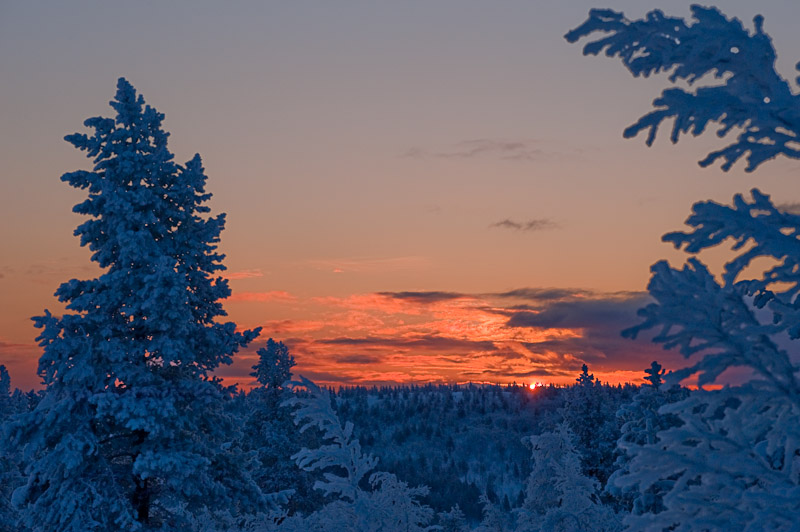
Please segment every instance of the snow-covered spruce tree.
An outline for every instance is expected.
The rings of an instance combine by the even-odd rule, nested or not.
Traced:
[[[674,483],[674,479],[667,478],[648,486],[645,490],[641,490],[637,483],[630,483],[629,472],[630,457],[636,455],[642,446],[657,444],[660,440],[657,433],[670,427],[680,426],[682,422],[675,415],[659,413],[659,409],[666,404],[674,403],[688,397],[688,389],[679,386],[663,387],[663,378],[665,371],[659,363],[653,360],[650,368],[645,369],[645,383],[639,390],[630,403],[624,404],[618,409],[617,416],[621,434],[617,444],[619,453],[615,465],[615,470],[610,477],[606,486],[606,492],[612,495],[624,510],[638,515],[645,513],[657,513],[663,510],[663,495],[670,490]]]
[[[563,419],[568,423],[575,440],[578,452],[582,459],[582,469],[585,474],[596,479],[603,487],[614,468],[615,452],[619,431],[615,420],[616,402],[614,397],[610,396],[606,387],[602,386],[588,371],[587,365],[583,364],[581,373],[576,379],[576,384],[566,390],[564,394],[564,405],[561,411]]]
[[[700,385],[712,383],[729,368],[744,368],[750,377],[744,385],[713,391],[696,391],[683,401],[661,407],[659,413],[677,415],[682,425],[659,432],[657,443],[639,447],[630,462],[628,474],[618,479],[645,490],[666,480],[674,481],[663,497],[664,511],[628,516],[629,530],[796,530],[800,504],[800,385],[797,366],[783,344],[800,339],[800,216],[777,209],[768,196],[753,189],[751,202],[737,194],[731,207],[708,201],[697,203],[687,222],[694,231],[665,234],[664,240],[693,254],[731,239],[734,253],[718,281],[695,256],[681,269],[673,269],[664,261],[654,264],[649,289],[656,302],[639,311],[645,322],[625,332],[630,337],[645,329],[657,328],[655,341],[696,359],[694,365],[667,375],[667,381],[676,382],[696,374]],[[566,35],[571,42],[600,30],[611,34],[585,46],[584,53],[618,55],[634,75],[672,70],[670,80],[685,79],[691,83],[712,72],[723,83],[689,92],[676,88],[668,89],[654,103],[658,108],[625,131],[626,137],[650,127],[649,144],[662,120],[674,116],[673,142],[683,133],[701,134],[710,121],[721,123],[720,137],[737,127],[741,132],[735,143],[704,158],[702,166],[724,158],[724,171],[745,155],[749,172],[778,154],[800,159],[797,142],[800,131],[800,99],[775,70],[775,53],[760,16],[755,18],[755,32],[749,33],[737,19],[727,19],[716,9],[693,6],[694,24],[653,11],[644,20],[630,21],[618,12],[593,10],[584,24]],[[762,270],[755,259],[765,259],[772,264]]]
[[[307,395],[297,395],[286,402],[288,406],[298,407],[294,412],[295,422],[301,425],[301,433],[315,427],[322,431],[324,440],[330,442],[316,449],[303,449],[294,456],[300,468],[309,471],[324,471],[323,479],[315,482],[315,488],[337,498],[307,517],[295,516],[286,519],[277,529],[283,532],[302,532],[340,530],[351,532],[397,531],[418,532],[435,529],[427,525],[435,515],[432,509],[419,503],[419,498],[428,494],[428,487],[410,487],[390,473],[376,472],[369,476],[370,490],[362,489],[362,482],[378,462],[376,457],[362,452],[359,440],[352,438],[353,424],[348,421],[343,427],[332,407],[330,394],[301,375],[292,386],[304,388]]]
[[[283,387],[291,378],[291,369],[296,363],[287,346],[270,338],[264,347],[258,349],[259,360],[250,375],[256,378],[259,385],[253,388],[248,394],[237,397],[237,402],[242,402],[238,415],[244,422],[244,447],[254,453],[256,463],[251,476],[265,494],[293,491],[287,511],[307,510],[314,498],[312,474],[298,469],[292,457],[303,445],[308,438],[299,432],[293,421],[290,409],[281,404],[291,392]]]
[[[480,524],[475,530],[475,532],[507,532],[511,530],[515,530],[513,522],[513,517],[498,504],[492,502],[487,494],[483,494],[478,498],[482,508],[482,519]]]
[[[14,502],[22,508],[23,523],[36,531],[179,530],[193,512],[256,512],[264,500],[244,469],[248,464],[235,456],[229,440],[236,427],[223,411],[221,403],[231,392],[209,373],[222,364],[229,364],[234,353],[257,336],[258,330],[237,332],[235,324],[215,321],[225,314],[220,301],[230,294],[227,282],[216,274],[225,268],[216,250],[225,216],[204,217],[210,195],[204,191],[206,178],[198,155],[184,165],[176,164],[167,147],[168,134],[161,129],[163,115],[145,103],[128,81],[120,78],[112,105],[116,118],[92,117],[85,122],[95,133],[69,135],[65,139],[93,159],[94,170],[66,173],[61,180],[89,194],[73,211],[91,217],[74,231],[103,272],[96,279],[67,281],[55,293],[68,309],[63,316],[46,315],[34,318],[43,350],[38,369],[47,392],[34,411],[19,418],[13,430],[15,440],[24,446],[28,483],[14,493]]]
[[[437,518],[438,525],[440,528],[441,532],[468,532],[470,529],[465,514],[457,503],[450,511],[438,513]]]
[[[526,495],[522,508],[517,510],[518,524],[516,531],[521,532],[560,532],[592,530],[596,532],[612,532],[620,529],[619,519],[611,509],[600,502],[599,497],[600,486],[596,479],[582,475],[580,456],[574,444],[574,435],[566,423],[562,423],[553,431],[529,437],[533,458],[533,469],[528,479]]]
[[[19,515],[17,510],[11,503],[12,491],[23,483],[23,477],[21,473],[21,458],[18,447],[7,437],[13,415],[18,413],[11,394],[10,385],[10,376],[5,366],[0,364],[0,532],[6,532],[19,531],[22,526],[17,524]]]
[[[250,375],[256,378],[261,387],[271,392],[275,395],[279,394],[286,382],[290,380],[292,374],[291,370],[296,363],[287,346],[281,342],[276,342],[270,337],[265,346],[257,351],[259,357],[259,361],[256,365],[252,366],[253,371]]]

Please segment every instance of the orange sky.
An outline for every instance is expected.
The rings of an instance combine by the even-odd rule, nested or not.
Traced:
[[[663,134],[650,149],[642,138],[622,140],[622,130],[643,114],[667,83],[663,77],[633,79],[616,60],[582,56],[580,46],[566,44],[563,34],[583,21],[594,0],[536,2],[512,0],[500,7],[472,0],[445,0],[433,3],[334,3],[311,6],[290,2],[109,4],[100,9],[94,2],[0,4],[0,159],[3,163],[0,203],[0,362],[9,368],[14,386],[36,387],[37,346],[30,316],[62,311],[52,294],[61,282],[98,273],[71,233],[83,219],[70,211],[83,195],[58,181],[62,173],[89,166],[89,160],[62,140],[91,116],[108,115],[117,77],[124,76],[166,117],[164,125],[178,162],[202,154],[214,213],[228,213],[221,243],[234,295],[224,305],[241,328],[263,326],[262,338],[219,375],[246,385],[255,350],[269,337],[286,342],[298,360],[297,371],[325,383],[383,383],[441,381],[572,382],[584,361],[605,382],[636,380],[655,357],[670,369],[683,361],[643,340],[622,340],[618,331],[635,323],[652,264],[663,257],[679,264],[685,257],[659,241],[662,234],[680,228],[695,200],[727,201],[757,185],[779,203],[800,203],[796,161],[776,160],[747,175],[739,165],[726,174],[716,168],[700,169],[695,163],[722,143],[712,134],[672,146]],[[793,80],[799,42],[800,3],[773,2],[758,6],[778,49],[778,69]],[[757,8],[744,0],[726,0],[715,4],[749,24]],[[636,18],[655,6],[636,0],[615,0],[602,3]],[[690,1],[670,1],[669,14],[687,16]],[[726,254],[712,251],[712,264]]]

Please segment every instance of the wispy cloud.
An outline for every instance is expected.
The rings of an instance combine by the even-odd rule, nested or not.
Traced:
[[[247,269],[229,273],[225,276],[230,280],[238,280],[255,278],[259,278],[265,276],[261,269]]]
[[[29,264],[27,268],[23,271],[24,276],[38,284],[50,284],[74,277],[80,277],[89,278],[98,276],[102,271],[95,263],[83,263],[79,264],[65,257]]]
[[[368,355],[356,354],[358,355],[347,355],[336,357],[336,362],[342,364],[353,364],[362,365],[375,364],[381,361],[380,357]]]
[[[581,289],[543,288],[520,288],[502,292],[493,293],[489,295],[498,297],[530,300],[537,301],[551,301],[591,297],[597,294],[593,291]]]
[[[440,150],[431,150],[418,147],[413,147],[405,153],[405,157],[418,158],[465,159],[480,157],[492,157],[505,160],[526,161],[533,161],[541,158],[545,153],[539,146],[540,142],[528,140],[513,140],[480,138],[461,141],[448,149]]]
[[[491,228],[501,228],[519,231],[538,231],[559,228],[558,224],[548,218],[532,219],[525,222],[519,222],[508,218],[488,225]]]
[[[256,292],[235,292],[225,301],[232,302],[260,302],[283,301],[295,301],[297,298],[288,292],[276,290],[278,291]]]
[[[490,352],[498,349],[492,341],[474,341],[463,339],[443,337],[431,335],[423,335],[418,337],[395,338],[379,337],[349,338],[343,337],[319,341],[323,344],[355,346],[365,346],[386,347],[407,350],[421,349],[430,350],[444,350],[448,351],[456,350]]]
[[[472,297],[465,294],[455,292],[435,291],[403,291],[401,292],[378,292],[379,295],[395,299],[404,300],[419,303],[428,303],[452,300],[468,297]]]

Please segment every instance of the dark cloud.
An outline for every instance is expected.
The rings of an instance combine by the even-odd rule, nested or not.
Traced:
[[[511,315],[508,322],[510,327],[559,328],[582,329],[581,337],[558,338],[540,342],[523,344],[533,353],[556,353],[561,360],[556,363],[560,367],[565,367],[566,358],[579,359],[590,365],[594,364],[601,368],[628,369],[633,370],[646,367],[652,360],[663,361],[667,367],[676,367],[682,364],[680,357],[677,353],[663,351],[662,347],[651,342],[651,334],[642,334],[636,341],[621,337],[621,331],[639,323],[642,319],[636,316],[636,311],[651,301],[647,294],[634,292],[627,296],[615,296],[582,300],[558,301],[538,311],[520,311]]]
[[[462,298],[471,296],[461,293],[441,291],[405,291],[401,292],[379,292],[377,294],[394,299],[411,301],[417,303],[430,303],[450,300]]]
[[[354,355],[349,355],[336,357],[335,362],[345,364],[374,364],[380,362],[380,358],[375,356],[367,355],[362,355],[356,354]]]
[[[393,338],[377,337],[349,338],[343,337],[330,339],[318,340],[319,344],[336,345],[365,346],[399,348],[410,348],[436,350],[456,350],[460,349],[474,351],[494,351],[496,347],[492,341],[474,341],[436,336],[426,335],[412,338]]]
[[[595,293],[587,290],[575,289],[543,288],[520,288],[502,292],[490,294],[493,296],[505,298],[527,299],[537,301],[552,301],[576,298],[577,297],[590,297]]]
[[[637,322],[636,311],[650,301],[649,296],[639,295],[627,297],[615,297],[608,299],[595,298],[582,300],[556,301],[538,312],[524,311],[517,312],[510,317],[508,325],[513,327],[566,328],[599,328],[619,325],[627,322],[628,326]]]
[[[27,360],[34,356],[38,357],[42,349],[35,343],[18,343],[10,342],[0,339],[0,364],[2,361],[21,360]]]
[[[309,379],[313,382],[319,385],[330,386],[355,386],[363,383],[349,376],[334,372],[318,371],[310,369],[303,370],[297,373]],[[376,381],[371,379],[368,384],[385,385],[380,381]],[[398,385],[403,383],[391,381],[387,381],[389,385]]]
[[[521,231],[537,231],[557,228],[559,226],[550,219],[543,218],[541,219],[533,219],[526,222],[518,222],[510,219],[506,219],[489,225],[490,228],[503,228]]]
[[[489,156],[505,160],[528,161],[538,160],[546,153],[537,147],[535,142],[529,141],[522,141],[491,139],[482,138],[463,141],[454,145],[452,149],[444,151],[432,151],[416,147],[410,149],[405,153],[405,157],[422,158],[464,159]]]

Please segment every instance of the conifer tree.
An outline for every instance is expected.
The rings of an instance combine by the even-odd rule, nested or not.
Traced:
[[[326,444],[314,449],[304,448],[293,456],[298,466],[305,471],[324,471],[323,478],[315,483],[315,488],[336,499],[305,518],[294,516],[284,521],[278,530],[289,532],[343,530],[358,532],[389,531],[424,532],[434,530],[428,524],[435,514],[429,507],[420,503],[419,499],[430,493],[427,486],[410,487],[391,473],[376,472],[369,475],[368,480],[371,490],[363,488],[368,473],[378,464],[378,459],[372,455],[363,453],[359,440],[353,437],[353,423],[347,422],[343,425],[331,405],[330,393],[301,376],[292,386],[306,388],[306,396],[297,395],[286,401],[287,405],[297,407],[293,414],[301,432],[314,428],[321,430]]]
[[[264,389],[269,390],[275,395],[282,389],[284,383],[290,380],[292,367],[294,367],[296,363],[287,346],[280,342],[276,342],[271,338],[269,338],[265,347],[259,349],[257,352],[259,356],[259,361],[256,365],[252,366],[253,371],[250,375],[254,377]]]
[[[130,83],[120,78],[111,106],[117,114],[114,118],[94,117],[84,122],[94,133],[69,135],[65,139],[93,159],[93,170],[66,173],[61,180],[87,193],[87,199],[74,207],[74,212],[90,217],[74,231],[102,271],[97,278],[64,282],[55,293],[68,310],[61,317],[46,312],[33,320],[42,331],[38,339],[43,351],[37,371],[47,389],[38,407],[15,423],[14,438],[25,446],[27,484],[15,492],[14,501],[22,507],[24,524],[36,530],[67,531],[181,529],[193,512],[253,512],[261,506],[263,498],[229,443],[235,428],[220,404],[231,393],[210,373],[222,364],[231,364],[233,354],[256,337],[258,330],[237,332],[235,324],[216,321],[225,314],[220,301],[231,294],[227,283],[220,275],[223,256],[216,251],[225,216],[203,217],[208,212],[204,170],[197,155],[184,165],[176,164],[167,146],[168,134],[160,127],[165,116],[146,104]]]
[[[522,507],[517,511],[518,517],[517,532],[545,532],[592,530],[599,532],[610,532],[620,529],[616,514],[599,502],[599,485],[596,479],[582,475],[580,455],[574,445],[574,436],[567,424],[562,423],[553,432],[547,432],[529,438],[533,453],[534,466],[528,481],[526,497]]]
[[[656,328],[654,341],[668,348],[678,348],[685,358],[693,357],[694,364],[667,375],[667,382],[678,382],[695,374],[700,387],[714,382],[730,368],[744,368],[745,384],[714,391],[698,390],[681,401],[660,407],[659,414],[673,414],[680,424],[658,432],[657,443],[628,448],[633,454],[624,480],[627,485],[638,484],[643,491],[661,488],[663,505],[625,519],[630,530],[706,531],[711,530],[797,530],[797,516],[800,509],[800,428],[800,370],[784,342],[800,340],[800,216],[777,207],[767,195],[753,188],[751,201],[738,194],[730,207],[710,201],[696,203],[687,222],[692,231],[668,233],[662,239],[693,255],[728,241],[734,253],[717,279],[698,258],[692,255],[682,269],[672,268],[665,260],[654,264],[648,290],[655,301],[638,312],[644,322],[622,333],[633,338],[642,330]],[[671,140],[677,142],[681,134],[701,135],[712,122],[720,124],[719,137],[738,131],[735,142],[710,154],[699,163],[704,167],[720,159],[726,171],[744,156],[749,172],[779,155],[800,159],[800,96],[775,69],[776,53],[761,16],[756,16],[752,33],[738,19],[725,17],[718,9],[693,5],[691,23],[653,10],[642,20],[631,20],[612,10],[592,10],[588,20],[565,36],[571,42],[599,31],[604,35],[584,47],[584,53],[617,56],[635,76],[670,71],[669,82],[705,83],[713,76],[720,82],[691,91],[672,86],[653,102],[656,108],[625,131],[627,137],[649,128],[647,143],[651,144],[663,120],[674,118]]]
[[[244,420],[244,448],[254,453],[257,464],[252,476],[263,492],[269,494],[292,491],[293,495],[289,500],[292,511],[307,505],[308,500],[314,498],[313,485],[310,473],[298,470],[291,456],[303,447],[302,440],[309,440],[308,433],[301,434],[293,423],[290,409],[281,404],[290,392],[282,387],[291,379],[291,369],[296,363],[287,346],[270,338],[264,347],[258,349],[259,362],[252,366],[253,371],[250,375],[256,378],[259,385],[252,389],[243,400],[246,407],[242,409],[241,415]]]
[[[614,414],[616,410],[615,402],[608,392],[607,387],[602,386],[588,370],[587,364],[583,364],[581,373],[576,379],[576,384],[566,390],[562,415],[575,438],[575,443],[583,461],[583,472],[597,480],[603,487],[613,469],[615,449],[619,433]]]
[[[20,456],[18,448],[9,440],[7,434],[12,416],[17,412],[10,392],[10,376],[5,366],[0,363],[0,532],[10,532],[20,530],[17,526],[18,513],[11,503],[11,495],[14,489],[23,483],[21,472]]]
[[[662,367],[656,360],[651,363],[651,367],[644,370],[646,375],[644,379],[648,384],[651,387],[656,390],[659,390],[663,382],[663,376],[665,371]]]

